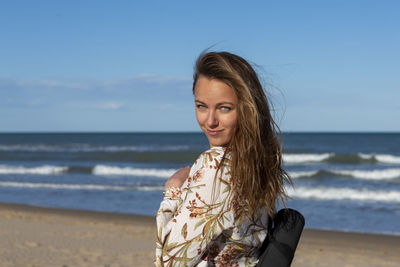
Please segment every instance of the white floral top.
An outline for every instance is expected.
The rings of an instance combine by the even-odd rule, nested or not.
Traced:
[[[157,222],[156,266],[255,266],[258,260],[255,256],[256,249],[261,245],[267,234],[267,214],[262,212],[250,221],[245,215],[245,211],[235,198],[230,185],[230,166],[229,155],[226,156],[222,170],[217,172],[224,154],[224,147],[213,147],[199,156],[192,167],[188,178],[180,188],[172,188],[166,191],[156,218]]]

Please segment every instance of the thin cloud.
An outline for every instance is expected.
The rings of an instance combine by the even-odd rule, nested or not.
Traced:
[[[127,105],[121,102],[66,102],[63,107],[66,109],[70,109],[89,110],[120,110],[127,109]]]
[[[126,106],[130,106],[146,102],[159,103],[163,105],[170,105],[191,99],[191,79],[186,77],[179,77],[151,74],[142,74],[137,76],[114,79],[72,79],[68,80],[62,79],[19,80],[13,79],[0,79],[0,104],[12,108],[49,107],[72,106],[82,108],[84,107],[93,109],[112,110],[122,109]]]
[[[110,102],[108,103],[103,103],[96,106],[100,109],[107,110],[117,110],[123,107],[123,104],[121,103],[114,102]]]

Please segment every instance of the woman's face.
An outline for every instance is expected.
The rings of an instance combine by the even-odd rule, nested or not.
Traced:
[[[200,76],[195,85],[195,93],[196,117],[200,127],[206,135],[210,143],[210,147],[219,146],[224,146],[228,144],[231,138],[234,133],[237,122],[237,109],[238,99],[233,89],[223,82],[215,79],[209,79],[203,76]]]

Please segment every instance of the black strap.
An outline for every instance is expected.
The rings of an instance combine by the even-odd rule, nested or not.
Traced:
[[[268,216],[267,229],[267,235],[264,240],[261,246],[262,247],[259,247],[256,253],[258,259],[262,254],[263,254],[266,249],[272,238],[273,220],[274,219],[270,216]]]

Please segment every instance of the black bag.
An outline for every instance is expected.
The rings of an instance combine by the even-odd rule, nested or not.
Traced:
[[[259,261],[256,267],[288,267],[290,266],[305,223],[304,217],[298,211],[291,209],[281,209],[269,223],[268,234],[259,250]]]

